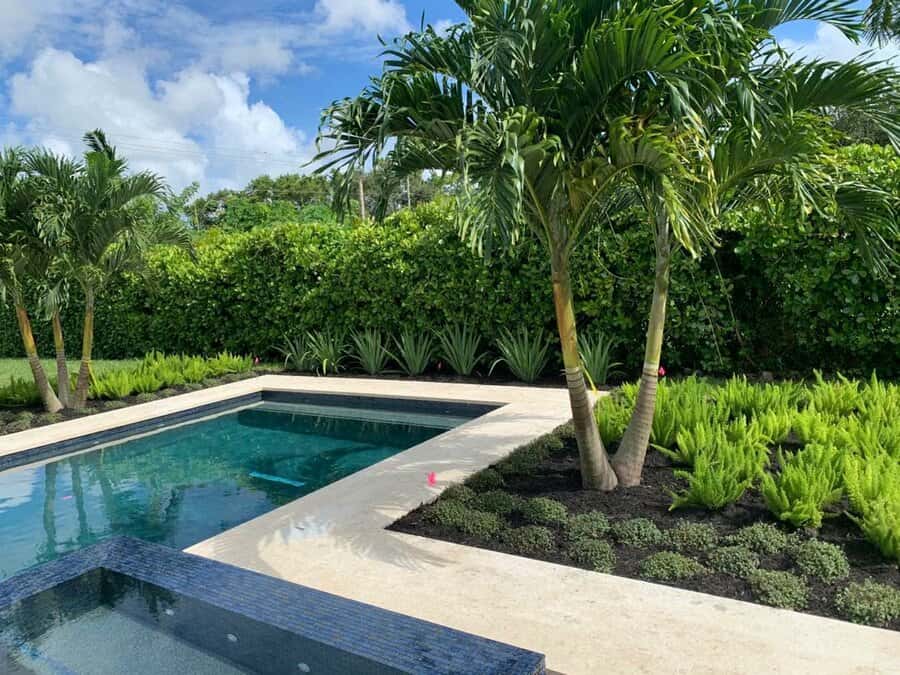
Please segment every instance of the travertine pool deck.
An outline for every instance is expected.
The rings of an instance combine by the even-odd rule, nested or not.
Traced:
[[[825,674],[900,673],[900,633],[875,629],[443,542],[387,531],[383,528],[446,488],[568,419],[566,390],[382,380],[265,376],[0,438],[0,456],[65,439],[262,390],[275,390],[498,403],[503,407],[232,530],[190,548],[189,552],[544,653],[550,670],[568,674],[627,673],[812,673]],[[434,470],[439,484],[430,488],[426,475]]]

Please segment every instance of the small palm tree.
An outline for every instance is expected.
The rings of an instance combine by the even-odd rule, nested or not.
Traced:
[[[582,479],[587,488],[612,489],[618,483],[597,429],[579,355],[570,266],[571,257],[596,219],[619,202],[614,197],[635,169],[662,177],[661,186],[669,194],[669,176],[678,171],[677,153],[657,111],[662,107],[691,116],[691,90],[708,86],[696,77],[706,56],[690,48],[690,36],[705,25],[716,26],[719,18],[711,5],[693,15],[682,3],[635,3],[528,0],[471,0],[458,3],[470,21],[441,34],[430,27],[401,39],[388,49],[384,75],[355,99],[339,101],[326,111],[320,139],[330,147],[319,156],[323,170],[337,169],[344,178],[341,193],[350,195],[353,175],[371,161],[397,176],[428,169],[453,172],[460,178],[458,209],[460,232],[482,255],[530,236],[542,243],[547,253],[559,335],[580,458]]]
[[[9,298],[13,304],[25,352],[37,388],[45,408],[49,412],[58,412],[63,406],[53,390],[40,360],[25,296],[25,282],[30,278],[41,278],[49,264],[49,251],[40,238],[33,215],[36,197],[33,181],[28,177],[25,153],[18,149],[7,149],[0,152],[0,294],[4,298]]]
[[[168,219],[148,220],[134,206],[142,197],[161,198],[167,191],[161,178],[149,172],[129,173],[127,163],[108,142],[102,131],[96,130],[84,136],[88,149],[83,162],[75,162],[42,150],[31,155],[29,166],[39,178],[41,199],[39,215],[42,230],[59,254],[60,268],[65,277],[79,286],[83,294],[85,309],[83,327],[81,362],[73,403],[75,407],[84,407],[90,383],[96,301],[109,279],[125,271],[138,272],[149,248],[163,243],[190,247],[190,234],[185,224]]]
[[[807,211],[842,214],[860,232],[865,251],[875,265],[884,265],[894,254],[880,232],[896,232],[895,198],[878,188],[834,176],[829,112],[852,111],[870,120],[900,148],[900,119],[896,113],[900,95],[900,78],[894,68],[880,64],[793,60],[779,51],[770,32],[785,22],[807,19],[829,22],[850,37],[859,40],[860,13],[848,10],[844,2],[800,3],[786,5],[780,0],[765,1],[733,8],[736,25],[744,27],[721,55],[728,57],[708,74],[721,82],[717,99],[706,99],[699,119],[705,141],[702,147],[687,147],[681,162],[687,169],[675,183],[685,202],[706,203],[713,235],[716,215],[747,204],[781,205],[799,200]],[[672,257],[680,247],[697,256],[711,240],[697,240],[697,228],[683,227],[672,218],[656,177],[633,181],[656,237],[656,263],[644,361],[635,409],[612,465],[624,485],[639,484],[654,417]]]
[[[864,15],[867,37],[872,41],[883,45],[891,42],[900,39],[900,0],[872,0]]]

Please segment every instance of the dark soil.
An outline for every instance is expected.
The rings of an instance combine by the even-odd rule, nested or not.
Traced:
[[[662,454],[653,451],[649,453],[642,486],[607,493],[582,490],[574,445],[569,441],[565,455],[549,459],[530,475],[507,476],[505,490],[523,497],[548,497],[564,503],[572,515],[597,510],[605,513],[611,522],[639,517],[650,518],[663,530],[669,529],[680,520],[712,524],[722,538],[747,525],[757,522],[776,523],[767,509],[758,491],[748,491],[739,502],[719,512],[696,509],[667,510],[672,501],[669,492],[681,488],[683,482],[673,476],[673,466]],[[851,565],[851,578],[831,583],[807,579],[810,591],[807,612],[840,620],[834,601],[836,593],[852,581],[861,582],[867,578],[900,589],[900,569],[883,558],[877,550],[863,538],[856,525],[840,512],[827,520],[816,535],[818,539],[843,546]],[[521,555],[497,540],[482,540],[424,520],[424,509],[420,507],[392,525],[392,530],[513,554]],[[747,581],[720,573],[710,573],[668,585],[755,603]],[[670,548],[665,545],[640,549],[616,544],[609,538],[617,557],[615,575],[639,579],[639,564],[649,555]],[[557,548],[549,554],[530,556],[551,562],[578,567],[561,546],[561,532],[557,531]],[[786,553],[762,557],[761,568],[792,571],[792,562]],[[705,554],[687,553],[705,563]],[[900,619],[887,626],[900,631]],[[516,526],[523,524],[512,517],[509,525]]]

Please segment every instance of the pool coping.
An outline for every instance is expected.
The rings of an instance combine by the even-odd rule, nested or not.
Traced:
[[[84,430],[106,425],[103,415],[119,421],[188,408],[259,389],[504,404],[496,410],[247,523],[187,549],[191,553],[545,654],[549,669],[570,674],[657,672],[712,673],[900,673],[900,633],[683,590],[385,530],[386,526],[457,482],[498,460],[517,447],[567,421],[569,414],[567,391],[559,389],[368,379],[294,377],[270,375],[13,435],[34,444],[52,434],[58,440],[63,433],[53,427]],[[435,486],[426,481],[430,472],[437,474]]]
[[[487,675],[542,675],[545,671],[543,655],[369,605],[137,539],[118,536],[0,582],[0,613],[15,608],[16,603],[96,570],[108,570],[272,627],[401,672],[441,675],[463,672],[478,672]]]

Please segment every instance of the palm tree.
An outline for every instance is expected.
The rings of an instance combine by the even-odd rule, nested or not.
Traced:
[[[349,195],[352,176],[372,162],[399,176],[428,169],[455,172],[461,179],[458,207],[460,233],[484,256],[499,246],[513,246],[525,235],[542,242],[549,260],[556,318],[585,488],[612,489],[618,483],[599,435],[577,348],[576,316],[570,274],[570,259],[595,220],[617,203],[615,195],[637,166],[649,174],[669,176],[678,171],[673,144],[657,113],[661,105],[687,119],[691,114],[691,89],[708,85],[697,78],[706,55],[690,50],[688,36],[718,17],[712,12],[693,12],[683,3],[626,3],[579,0],[471,0],[458,2],[470,21],[441,34],[430,27],[401,39],[388,48],[384,74],[356,98],[336,102],[324,113],[320,141],[329,148],[318,157],[321,171],[336,169],[343,177],[342,194]],[[674,211],[679,207],[665,177],[660,181]]]
[[[864,15],[867,37],[872,41],[883,45],[900,38],[900,0],[872,0]]]
[[[733,8],[735,21],[753,31],[727,47],[728,62],[722,62],[710,76],[720,78],[724,97],[720,102],[709,100],[700,108],[706,147],[682,158],[690,179],[679,184],[685,200],[695,202],[710,199],[711,216],[750,203],[784,203],[799,200],[805,209],[822,213],[839,213],[862,234],[861,241],[874,244],[863,248],[874,263],[881,264],[892,255],[889,242],[878,232],[896,232],[895,198],[876,187],[838,178],[830,169],[832,152],[829,114],[836,110],[851,111],[872,121],[900,148],[900,120],[895,111],[900,95],[900,78],[894,68],[880,64],[793,60],[779,51],[770,32],[787,21],[810,19],[830,22],[852,38],[859,39],[859,16],[849,13],[843,2],[785,4],[778,0]],[[703,243],[691,236],[695,230],[680,228],[670,217],[654,180],[635,180],[656,237],[656,267],[643,366],[635,409],[612,464],[621,482],[626,486],[639,484],[652,430],[661,357],[672,255],[679,246],[697,256]]]
[[[49,252],[39,235],[34,218],[35,193],[33,181],[27,176],[27,168],[24,153],[17,149],[6,149],[0,153],[0,295],[10,298],[14,307],[25,352],[38,391],[47,412],[58,412],[63,406],[53,390],[40,360],[25,297],[25,283],[27,279],[41,278],[49,263]]]
[[[171,219],[156,219],[148,222],[134,206],[142,197],[162,198],[166,189],[162,180],[150,172],[129,173],[127,163],[108,142],[102,131],[96,130],[84,136],[88,149],[83,162],[74,162],[45,151],[34,153],[29,164],[41,181],[42,204],[40,210],[41,225],[60,252],[61,268],[65,277],[78,285],[83,293],[85,309],[83,327],[81,363],[72,405],[83,408],[89,391],[96,301],[109,279],[125,271],[138,272],[149,248],[166,243],[189,248],[190,236],[186,225]]]

